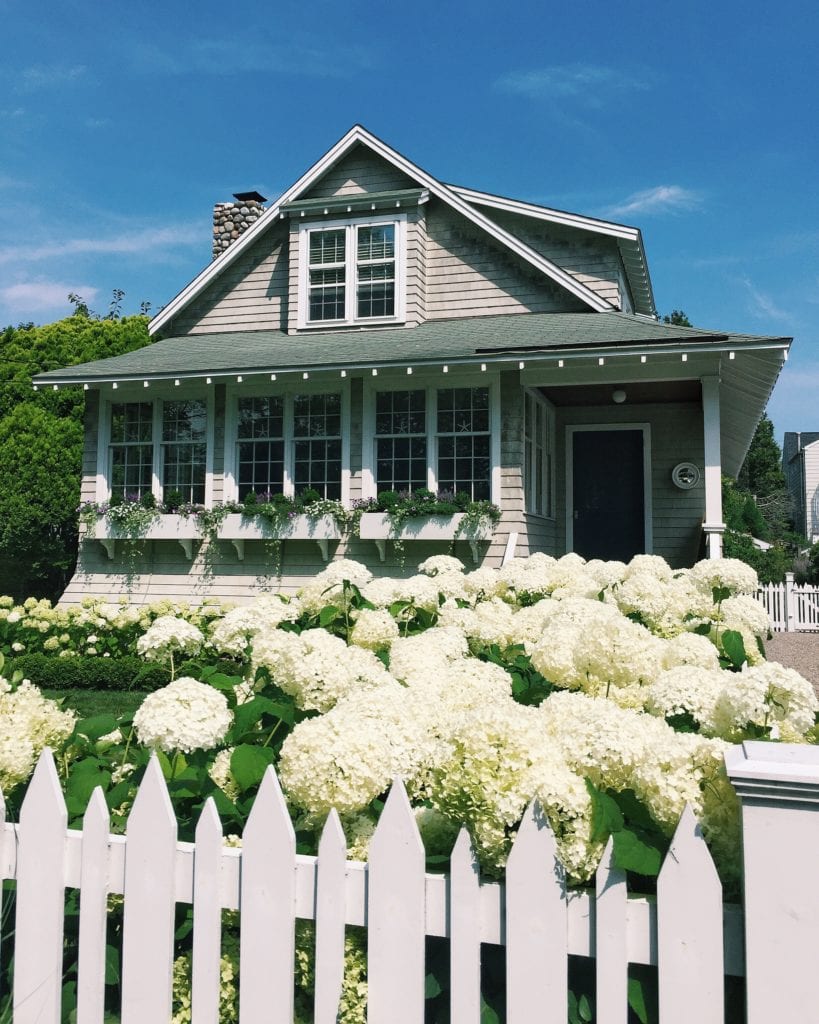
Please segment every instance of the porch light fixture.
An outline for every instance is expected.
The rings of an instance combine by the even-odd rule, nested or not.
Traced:
[[[304,380],[308,380],[309,378],[309,373],[305,371],[304,373],[303,371],[302,378]]]
[[[486,372],[486,364],[484,363],[482,363],[480,367],[480,368],[482,372]]]
[[[112,389],[116,390],[118,388],[118,384],[117,382],[113,382],[112,385]]]
[[[599,366],[603,366],[605,365],[605,361],[604,357],[599,357],[598,360],[598,364]]]
[[[58,391],[58,386],[59,385],[55,384],[53,386],[53,391]]]
[[[523,370],[525,367],[525,362],[521,361],[518,363],[519,370]]]
[[[730,351],[729,354],[729,360],[734,360],[735,358],[735,353],[734,351]]]
[[[143,388],[147,388],[149,387],[149,383],[146,379],[144,382],[143,380]]]
[[[674,467],[672,471],[672,481],[678,489],[688,490],[694,487],[699,483],[701,476],[699,467],[693,463],[687,462],[681,462]]]
[[[443,373],[448,373],[448,365],[444,364],[442,369]]]
[[[644,364],[647,362],[647,356],[645,355],[641,355],[640,360],[641,363]]]
[[[174,381],[174,385],[176,386],[180,386],[180,381],[179,379],[175,379]]]
[[[375,377],[378,375],[378,372],[377,368],[373,368],[371,372],[372,376]]]
[[[347,374],[347,371],[345,370],[341,370],[340,373],[341,378],[346,378]]]
[[[271,373],[270,378],[271,381],[274,382],[277,380],[277,376],[275,373]]]
[[[688,357],[687,353],[682,353],[681,357],[681,361],[683,362],[687,362],[688,358]]]
[[[413,371],[413,368],[411,367],[407,367],[406,370],[407,375],[412,375]]]
[[[564,366],[564,360],[560,359],[558,361],[558,366],[559,368],[563,368]]]
[[[206,377],[206,383],[207,385],[211,385],[212,383],[212,378],[210,377]]]
[[[84,383],[86,384],[83,384],[83,390],[85,391],[89,390],[89,386],[88,383]]]
[[[243,376],[241,375],[237,375],[236,382],[238,383],[242,383],[243,381]]]
[[[627,397],[625,390],[621,389],[616,389],[611,393],[612,401],[616,404],[621,404],[625,402]]]

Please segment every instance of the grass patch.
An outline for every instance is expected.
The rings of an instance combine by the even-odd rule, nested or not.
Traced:
[[[104,714],[119,715],[135,712],[145,698],[146,693],[131,691],[61,690],[43,690],[44,694],[51,699],[60,700],[64,708],[75,710],[82,719]]]

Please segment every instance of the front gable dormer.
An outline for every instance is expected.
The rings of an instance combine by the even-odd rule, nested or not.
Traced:
[[[609,311],[625,308],[654,313],[638,231],[446,185],[357,125],[316,163],[152,321],[150,332],[199,333],[222,330],[227,322],[240,322],[249,330],[301,331],[417,325],[429,319],[509,313]]]

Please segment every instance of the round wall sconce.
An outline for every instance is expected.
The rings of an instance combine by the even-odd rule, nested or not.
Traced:
[[[621,404],[626,401],[627,395],[625,391],[621,389],[617,389],[612,392],[611,399],[616,404]]]
[[[672,471],[672,480],[676,487],[685,490],[691,489],[697,485],[701,478],[701,473],[699,467],[692,463],[688,462],[683,462],[676,465]]]

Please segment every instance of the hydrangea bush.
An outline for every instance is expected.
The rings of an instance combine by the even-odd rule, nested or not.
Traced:
[[[648,892],[686,802],[695,809],[729,895],[738,889],[739,807],[722,765],[726,746],[751,737],[815,743],[817,702],[812,686],[798,674],[764,658],[768,619],[755,599],[757,579],[747,565],[726,558],[677,571],[655,556],[638,556],[628,564],[539,555],[469,572],[451,555],[429,558],[409,580],[374,578],[365,566],[346,560],[333,561],[292,600],[268,594],[250,606],[225,611],[221,607],[132,609],[93,602],[72,614],[35,603],[0,609],[1,629],[71,637],[54,648],[56,657],[96,636],[94,647],[134,644],[144,657],[166,662],[193,656],[196,678],[177,679],[148,697],[131,721],[107,716],[78,723],[22,680],[0,683],[0,737],[0,779],[13,806],[20,800],[38,751],[47,743],[58,751],[71,818],[79,820],[94,784],[103,786],[115,828],[122,828],[151,753],[160,759],[179,816],[181,836],[189,839],[206,798],[213,796],[227,831],[237,843],[265,768],[275,765],[294,817],[300,852],[315,852],[320,829],[333,806],[340,813],[353,856],[364,860],[385,793],[396,774],[405,779],[432,866],[445,864],[460,825],[468,827],[487,875],[501,875],[525,806],[537,796],[550,823],[571,882],[588,884],[611,835],[617,861],[639,888]],[[366,989],[357,942],[352,940],[344,1021],[361,1020]],[[178,1020],[185,1017],[185,950],[180,948]],[[233,985],[234,964],[226,953],[226,987]]]

